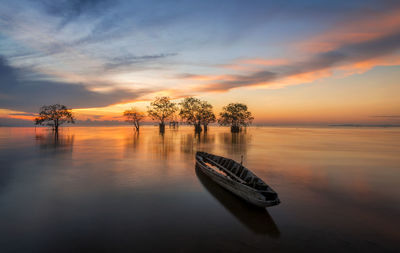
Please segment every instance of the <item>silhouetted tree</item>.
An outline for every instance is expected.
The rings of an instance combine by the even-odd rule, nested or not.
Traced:
[[[207,102],[208,101],[203,101],[199,99],[191,97],[187,97],[180,103],[181,109],[179,115],[188,123],[194,126],[197,133],[202,131],[201,125],[203,125],[205,131],[207,131],[207,127],[209,123],[215,122],[215,116],[212,110],[212,105]]]
[[[169,97],[156,97],[155,101],[151,102],[149,107],[148,108],[148,115],[154,120],[158,120],[159,122],[159,126],[160,132],[164,132],[165,130],[165,121],[166,121],[172,117],[173,115],[177,110],[176,104],[172,102],[171,102]]]
[[[143,120],[145,116],[143,112],[139,111],[135,108],[132,108],[129,110],[124,111],[123,115],[126,119],[126,122],[133,124],[137,132],[140,128],[140,121],[142,121]]]
[[[230,125],[231,127],[231,132],[239,132],[243,126],[247,126],[251,124],[253,119],[254,119],[245,104],[237,103],[231,103],[224,107],[223,106],[223,110],[220,114],[220,118],[218,119],[218,123],[221,125]]]
[[[201,116],[201,122],[203,125],[204,131],[207,132],[209,123],[214,123],[216,120],[215,114],[213,112],[213,106],[207,102],[202,100],[200,112]]]
[[[72,113],[70,109],[67,109],[66,105],[55,104],[54,105],[42,106],[40,109],[39,116],[35,118],[35,125],[42,125],[51,126],[56,133],[57,133],[60,125],[64,123],[75,123],[75,120]]]
[[[190,97],[186,97],[180,104],[181,108],[179,113],[180,117],[190,125],[194,125],[195,129],[195,132],[200,132],[202,131],[201,126],[201,100],[196,98]]]

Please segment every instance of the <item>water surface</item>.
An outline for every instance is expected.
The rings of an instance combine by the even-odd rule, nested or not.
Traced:
[[[156,127],[147,126],[138,135],[130,127],[64,127],[57,137],[45,128],[0,128],[0,252],[69,252],[84,251],[107,252],[235,252],[342,251],[399,252],[400,226],[400,128],[285,128],[271,127],[249,128],[245,133],[231,134],[228,128],[212,127],[207,134],[195,135],[191,127],[181,127],[177,130],[168,129],[164,135],[159,134]],[[194,155],[199,150],[214,153],[240,161],[242,154],[245,165],[277,191],[282,204],[266,209],[253,208],[221,188],[195,169]]]

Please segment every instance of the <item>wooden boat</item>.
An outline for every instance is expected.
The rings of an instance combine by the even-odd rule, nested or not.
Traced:
[[[250,203],[260,207],[267,207],[276,205],[280,203],[277,193],[262,180],[245,167],[231,159],[220,156],[214,155],[204,152],[196,152],[196,167],[218,184]]]

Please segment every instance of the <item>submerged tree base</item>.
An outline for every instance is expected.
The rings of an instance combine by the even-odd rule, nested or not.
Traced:
[[[240,132],[241,128],[238,126],[231,126],[231,131],[232,133],[236,133]]]
[[[159,129],[160,133],[164,133],[165,131],[165,124],[164,123],[160,123],[159,125]]]
[[[202,132],[202,128],[200,124],[196,124],[195,127],[195,132],[198,133]]]

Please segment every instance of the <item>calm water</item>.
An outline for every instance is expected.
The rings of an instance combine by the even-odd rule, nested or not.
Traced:
[[[159,135],[156,127],[144,127],[138,136],[128,127],[72,127],[63,129],[57,139],[47,129],[21,128],[0,128],[0,252],[151,252],[215,252],[340,251],[400,252],[400,128],[363,128],[251,128],[245,133],[232,135],[227,128],[211,128],[208,134],[194,135],[192,128],[182,127],[177,131],[168,129],[164,136]],[[253,208],[216,185],[195,169],[194,155],[198,149],[239,160],[244,155],[244,164],[277,191],[282,203],[266,210]]]

